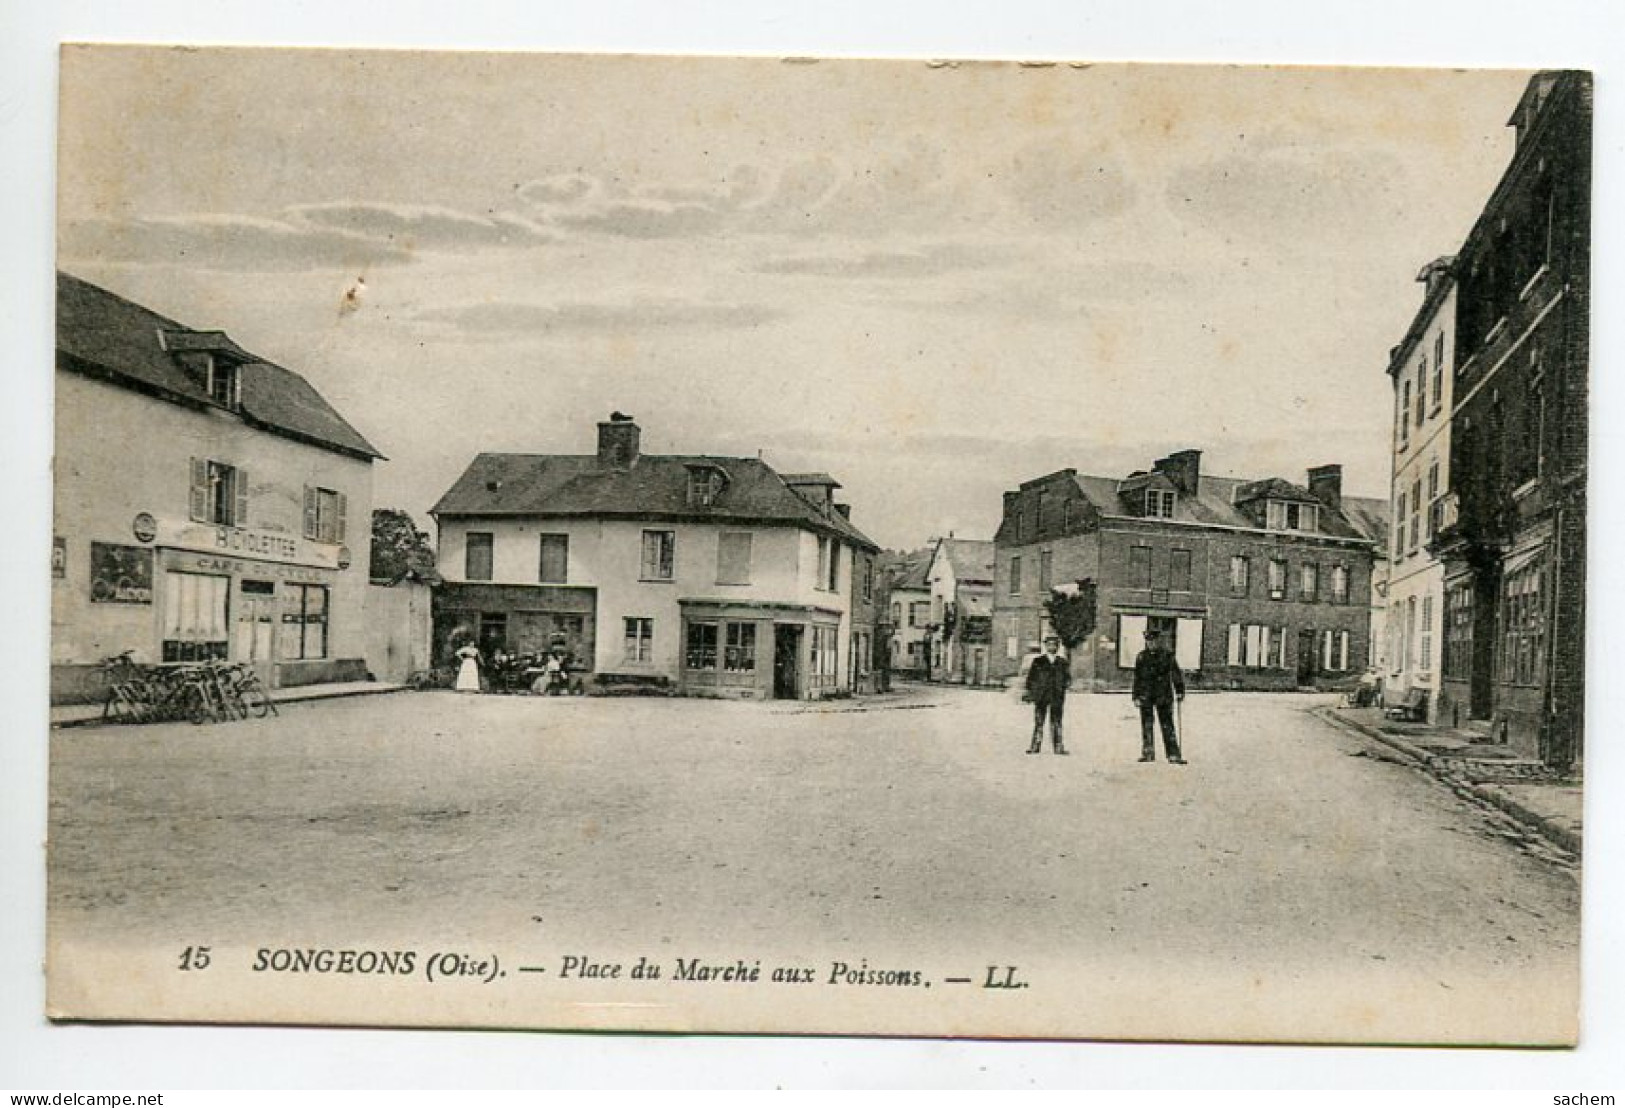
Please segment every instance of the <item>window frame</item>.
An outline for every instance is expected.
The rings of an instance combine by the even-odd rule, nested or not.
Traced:
[[[466,531],[464,535],[464,580],[471,582],[494,581],[494,532],[486,531]],[[475,556],[477,547],[483,547],[486,561],[483,575],[476,573]]]
[[[640,571],[639,580],[643,582],[671,582],[675,580],[675,559],[676,531],[668,528],[644,528],[641,532]],[[655,544],[652,548],[651,541]]]

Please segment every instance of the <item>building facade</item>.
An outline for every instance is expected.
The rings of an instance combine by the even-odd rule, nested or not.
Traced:
[[[639,425],[620,414],[598,425],[598,452],[586,455],[480,454],[431,512],[438,524],[441,585],[436,591],[435,638],[438,659],[471,640],[489,656],[498,649],[522,653],[564,647],[597,690],[649,686],[697,696],[812,699],[851,691],[853,666],[852,572],[879,549],[853,526],[833,495],[838,483],[821,474],[782,476],[758,459],[643,454]]]
[[[1306,488],[1275,478],[1253,481],[1203,476],[1199,451],[1186,449],[1124,479],[1081,475],[1070,469],[1037,478],[1005,494],[1003,519],[997,537],[994,621],[996,676],[1015,676],[1026,653],[1050,628],[1044,604],[1054,590],[1092,581],[1097,596],[1095,632],[1071,651],[1073,679],[1095,689],[1126,689],[1147,628],[1162,631],[1191,682],[1221,688],[1276,689],[1343,686],[1367,667],[1373,554],[1385,526],[1385,502],[1342,496],[1340,466],[1311,470]]]
[[[931,607],[929,631],[928,679],[951,683],[981,685],[993,679],[991,649],[992,598],[994,547],[991,541],[958,539],[951,535],[937,541],[926,575]]]
[[[1509,122],[1517,134],[1512,161],[1459,252],[1450,466],[1452,490],[1443,503],[1433,554],[1444,563],[1445,635],[1440,717],[1450,723],[1473,726],[1525,756],[1566,768],[1582,758],[1584,717],[1586,514],[1588,420],[1591,85],[1589,74],[1544,71],[1531,79]]]
[[[886,601],[890,628],[889,651],[890,669],[894,675],[909,679],[924,679],[926,672],[932,619],[931,592],[926,578],[934,552],[934,547],[891,555],[885,561]]]
[[[366,624],[373,462],[382,456],[300,376],[244,350],[222,332],[192,329],[70,275],[58,274],[52,660],[52,702],[90,701],[106,694],[99,660],[126,651],[148,664],[225,660],[251,662],[271,687],[365,678]]]
[[[1439,719],[1444,613],[1444,566],[1431,550],[1450,489],[1450,432],[1455,376],[1454,366],[1457,293],[1451,256],[1425,266],[1418,278],[1426,286],[1422,305],[1400,344],[1392,350],[1388,370],[1394,394],[1394,417],[1392,441],[1391,532],[1388,542],[1386,640],[1381,655],[1384,696],[1389,704],[1410,698],[1418,690],[1426,695],[1428,721]]]

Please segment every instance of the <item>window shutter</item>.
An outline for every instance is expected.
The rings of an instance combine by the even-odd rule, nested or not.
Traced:
[[[1200,670],[1201,663],[1204,620],[1193,618],[1179,618],[1177,622],[1175,647],[1176,661],[1180,668],[1188,672]]]
[[[346,540],[346,527],[347,499],[345,495],[338,492],[335,496],[336,502],[336,541],[343,544]]]
[[[1118,663],[1121,668],[1133,668],[1137,654],[1137,645],[1143,638],[1148,618],[1140,615],[1125,615],[1119,615],[1118,630]]]
[[[304,489],[303,524],[303,536],[308,539],[318,539],[318,521],[317,492],[315,488],[307,485]]]
[[[205,459],[192,458],[190,462],[190,498],[189,515],[193,521],[208,522],[208,494],[207,463]]]
[[[1242,661],[1241,653],[1242,645],[1242,624],[1229,624],[1228,634],[1227,663],[1231,666],[1240,666]]]
[[[248,522],[248,476],[245,469],[240,468],[234,468],[234,509],[232,523],[239,527],[246,527]]]

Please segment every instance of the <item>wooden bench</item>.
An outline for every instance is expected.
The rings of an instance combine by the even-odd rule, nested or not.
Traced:
[[[1386,718],[1402,721],[1417,722],[1425,722],[1427,717],[1429,697],[1428,689],[1412,688],[1406,695],[1405,699],[1399,704],[1386,708],[1384,714]]]

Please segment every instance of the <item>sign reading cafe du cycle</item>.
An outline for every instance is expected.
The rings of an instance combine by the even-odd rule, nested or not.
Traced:
[[[319,543],[283,532],[177,520],[153,520],[148,516],[143,522],[158,546],[200,551],[257,560],[341,570],[349,567],[351,557],[349,548],[335,544]]]

